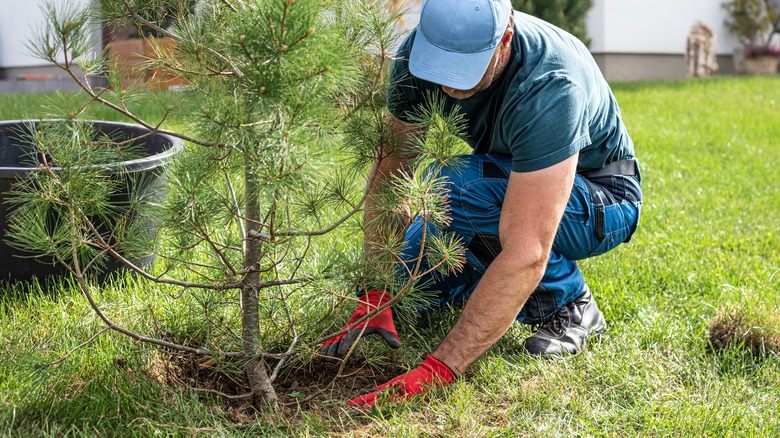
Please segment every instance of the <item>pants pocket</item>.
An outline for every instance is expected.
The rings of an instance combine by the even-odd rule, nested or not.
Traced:
[[[595,205],[594,210],[595,234],[599,242],[589,256],[596,256],[608,251],[620,244],[630,239],[630,238],[637,226],[639,212],[637,206],[633,203],[624,200],[619,203],[607,205]]]
[[[577,177],[575,179],[573,188],[562,218],[562,222],[569,222],[574,224],[587,225],[590,219],[589,203],[589,189],[587,184],[583,178]]]

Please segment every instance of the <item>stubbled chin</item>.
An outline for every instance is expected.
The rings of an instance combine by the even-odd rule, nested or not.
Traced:
[[[472,96],[477,92],[475,91],[470,91],[472,90],[453,92],[453,93],[442,90],[444,93],[453,98],[456,99],[462,100],[468,98]]]

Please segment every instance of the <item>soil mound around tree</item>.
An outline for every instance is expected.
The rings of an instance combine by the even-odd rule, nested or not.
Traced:
[[[361,391],[385,382],[398,375],[403,369],[376,369],[364,364],[348,362],[340,371],[340,364],[312,362],[296,367],[290,366],[281,371],[273,383],[284,417],[292,418],[308,411],[327,411],[335,415],[344,408],[347,401],[359,395]],[[178,353],[174,354],[159,354],[144,370],[145,374],[167,386],[179,390],[191,389],[218,402],[233,421],[239,424],[255,421],[260,411],[249,396],[249,384],[240,363],[217,363],[212,357]]]

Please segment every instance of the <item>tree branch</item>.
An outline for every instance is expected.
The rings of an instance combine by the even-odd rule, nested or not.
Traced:
[[[286,237],[317,236],[326,234],[332,231],[352,217],[361,210],[368,197],[368,190],[366,190],[359,202],[355,205],[353,209],[340,218],[329,226],[328,227],[313,231],[291,231],[275,232],[275,235]],[[373,166],[368,176],[367,187],[370,187],[376,179],[378,172],[378,166]]]
[[[54,365],[58,364],[64,361],[76,351],[84,347],[90,343],[99,336],[109,330],[110,330],[110,327],[105,327],[93,335],[88,339],[70,350],[66,354],[60,358],[52,362],[42,365],[42,367],[50,367]]]

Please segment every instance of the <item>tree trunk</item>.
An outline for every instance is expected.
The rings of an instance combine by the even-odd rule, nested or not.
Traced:
[[[257,165],[250,157],[254,154],[244,153],[245,160],[244,169],[246,200],[246,223],[243,249],[244,253],[244,267],[248,272],[242,280],[241,298],[242,306],[242,337],[243,351],[251,358],[246,365],[247,376],[256,406],[261,408],[265,405],[276,409],[278,405],[278,398],[272,383],[269,378],[268,371],[264,360],[257,355],[260,336],[259,311],[259,293],[258,286],[260,282],[258,268],[261,258],[263,241],[249,237],[261,233],[261,224],[260,207],[258,201],[258,192],[251,173],[251,166]]]

